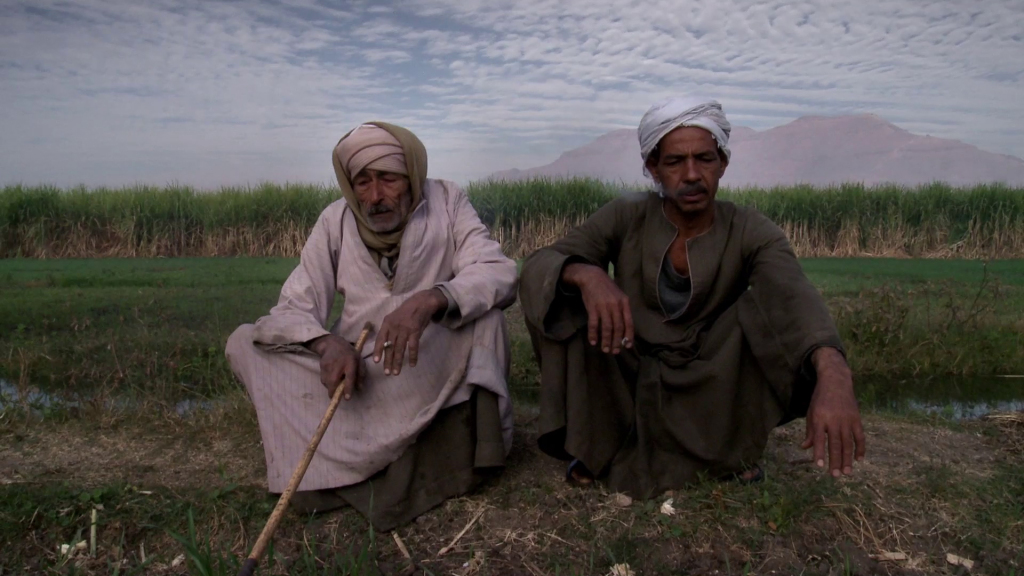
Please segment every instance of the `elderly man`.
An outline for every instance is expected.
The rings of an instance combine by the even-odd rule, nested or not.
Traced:
[[[376,529],[387,530],[410,520],[448,498],[468,491],[493,470],[501,468],[511,444],[512,412],[506,381],[509,368],[509,342],[502,309],[515,301],[517,265],[502,254],[461,189],[451,182],[426,178],[428,160],[423,145],[410,130],[377,121],[359,126],[341,139],[333,151],[333,163],[343,197],[323,210],[302,251],[300,262],[285,282],[277,306],[254,324],[242,325],[228,340],[226,353],[234,372],[244,384],[256,409],[266,457],[269,491],[282,492],[340,382],[346,383],[344,398],[292,501],[301,512],[323,511],[349,504],[368,517]],[[378,327],[360,355],[352,344],[367,321]],[[336,293],[345,298],[341,317],[327,328]]]
[[[804,448],[813,447],[817,466],[827,465],[834,476],[851,473],[854,460],[864,456],[864,438],[850,374],[834,324],[820,294],[807,280],[783,232],[757,211],[714,199],[729,160],[729,123],[717,101],[674,99],[650,108],[640,123],[639,138],[645,168],[655,182],[656,192],[628,195],[612,201],[561,240],[531,255],[522,266],[520,297],[541,371],[540,448],[551,456],[571,461],[566,478],[581,483],[603,478],[610,489],[644,499],[704,477],[757,481],[763,476],[759,463],[771,429],[796,417],[808,417]]]

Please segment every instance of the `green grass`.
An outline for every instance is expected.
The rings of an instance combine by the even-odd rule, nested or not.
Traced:
[[[276,502],[259,488],[251,486],[221,485],[207,489],[174,490],[169,487],[150,487],[146,491],[127,484],[111,484],[89,489],[63,483],[36,485],[16,484],[0,488],[0,541],[7,551],[0,564],[15,573],[73,573],[77,563],[54,554],[44,554],[12,545],[29,535],[49,550],[56,550],[63,544],[88,540],[92,509],[98,508],[98,549],[105,551],[105,561],[87,560],[85,566],[77,566],[81,573],[102,573],[143,574],[157,568],[154,556],[166,542],[173,541],[185,556],[185,563],[190,573],[206,576],[235,576],[238,572],[242,557],[232,553],[225,532],[232,528],[212,529],[225,518],[243,522],[258,531]],[[354,529],[357,538],[334,546],[322,535],[311,535],[302,547],[280,540],[266,552],[263,565],[274,564],[280,569],[286,567],[288,574],[315,575],[324,573],[343,575],[378,574],[369,556],[375,553],[375,535],[368,530],[361,538]],[[288,517],[280,529],[283,533],[303,524],[303,518]],[[143,561],[146,542],[149,542],[149,557]],[[157,557],[166,565],[171,559]],[[127,560],[128,570],[119,564]],[[88,556],[78,552],[79,560]]]
[[[519,311],[509,310],[513,352],[511,385],[517,402],[517,445],[503,479],[466,498],[455,499],[399,532],[420,566],[435,574],[456,573],[479,552],[487,558],[480,573],[606,574],[614,563],[627,562],[639,573],[875,573],[883,570],[866,557],[881,550],[904,550],[922,559],[925,572],[942,571],[946,551],[974,559],[985,573],[1009,573],[1022,565],[1024,482],[1019,452],[1000,452],[1010,445],[1004,431],[980,422],[948,423],[940,417],[907,416],[870,409],[897,397],[950,399],[958,391],[941,388],[954,381],[965,398],[989,393],[969,388],[975,380],[952,380],[948,375],[1024,369],[1020,326],[1024,261],[991,262],[986,277],[979,262],[865,259],[804,259],[803,265],[838,314],[868,419],[869,461],[853,479],[836,485],[796,459],[789,447],[801,437],[800,423],[793,424],[766,454],[768,481],[755,487],[707,482],[674,494],[676,516],[659,515],[660,499],[618,508],[602,490],[570,490],[561,481],[562,467],[536,453],[531,433],[537,372]],[[296,260],[284,258],[91,259],[87,260],[0,260],[0,378],[74,398],[130,399],[138,409],[124,412],[83,400],[75,407],[0,408],[0,459],[5,482],[0,488],[0,574],[91,574],[167,573],[172,559],[184,552],[190,573],[230,573],[254,541],[273,505],[260,484],[263,470],[255,417],[223,359],[223,344],[233,328],[267,313]],[[407,564],[388,535],[375,534],[356,512],[350,510],[321,519],[288,515],[275,540],[275,574],[385,574],[401,572]],[[89,515],[100,504],[97,556],[62,560],[59,545],[88,539]],[[187,397],[224,401],[206,415],[176,416],[172,404]],[[436,557],[485,502],[491,507],[450,556]],[[114,457],[96,462],[61,447],[82,439]],[[928,329],[928,323],[955,321],[948,330]],[[970,367],[955,355],[973,355]]]
[[[41,260],[27,259],[11,259],[0,261],[0,288],[62,288],[71,289],[104,288],[205,288],[270,285],[279,290],[284,280],[297,264],[297,258],[226,258],[120,259],[115,258],[98,260],[88,259]]]
[[[213,398],[239,389],[222,354],[225,341],[237,326],[265,315],[276,302],[280,287],[297,260],[279,258],[184,258],[180,259],[0,260],[0,378],[14,384],[23,383],[76,401],[93,394],[124,394],[170,404],[189,398]],[[1019,383],[1009,380],[955,380],[950,377],[1024,373],[1024,339],[1020,326],[1024,303],[1024,261],[998,261],[987,265],[970,261],[856,259],[804,259],[802,265],[829,302],[849,351],[850,363],[869,397],[892,405],[892,390],[907,391],[971,388],[987,398],[1006,398],[1006,388]],[[522,361],[514,363],[512,389],[519,399],[535,400],[537,371],[521,318],[515,308],[511,317],[513,354]],[[333,315],[339,314],[340,298]]]
[[[6,296],[0,301],[0,342],[5,357],[0,377],[18,383],[29,371],[31,383],[55,392],[124,391],[159,397],[171,401],[186,397],[205,397],[219,394],[232,380],[223,355],[223,345],[231,331],[241,323],[253,321],[274,305],[282,282],[295,263],[271,259],[206,261],[138,260],[73,261],[63,270],[55,269],[53,261],[5,260],[0,267],[0,288]]]
[[[1001,283],[1009,287],[1024,287],[1024,260],[997,260],[988,262],[972,260],[908,259],[882,258],[813,258],[800,261],[804,270],[814,284],[827,293],[853,292],[877,286],[884,283],[899,283],[909,285],[917,285],[933,282],[955,282],[968,286],[977,285],[987,273],[998,278]]]

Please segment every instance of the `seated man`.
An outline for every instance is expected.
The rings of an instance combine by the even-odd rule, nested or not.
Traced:
[[[517,267],[490,237],[464,192],[451,182],[426,178],[428,157],[421,141],[405,128],[377,122],[361,125],[341,139],[333,152],[333,163],[343,197],[323,210],[302,251],[300,262],[285,282],[277,306],[254,324],[241,325],[230,337],[225,351],[234,372],[244,384],[256,409],[266,457],[269,491],[282,493],[341,380],[345,382],[345,395],[292,501],[301,512],[325,511],[348,503],[370,519],[375,529],[388,530],[475,486],[489,469],[502,467],[511,444],[512,410],[507,388],[510,352],[503,309],[515,301]],[[359,355],[353,345],[368,320],[377,328]],[[345,298],[341,318],[328,329],[327,325],[336,293]]]
[[[595,476],[606,480],[609,489],[645,499],[704,477],[756,481],[763,476],[759,464],[771,429],[796,417],[808,416],[805,448],[813,446],[816,463],[824,467],[826,450],[832,475],[851,474],[854,459],[864,455],[864,438],[851,378],[836,329],[822,298],[805,276],[782,230],[755,210],[714,199],[730,157],[728,138],[731,128],[717,101],[671,100],[648,110],[638,127],[642,157],[658,191],[626,195],[607,204],[566,237],[531,255],[522,266],[520,297],[541,371],[540,449],[552,456],[570,461],[567,479],[588,484]]]

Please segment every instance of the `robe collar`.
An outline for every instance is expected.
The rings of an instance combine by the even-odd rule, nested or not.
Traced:
[[[731,204],[715,200],[715,218],[711,228],[702,235],[686,240],[692,290],[689,302],[683,312],[674,322],[686,322],[698,318],[704,308],[704,304],[715,281],[726,245],[731,232],[734,208]],[[648,305],[663,311],[658,295],[658,280],[662,263],[670,246],[678,234],[678,229],[668,220],[663,208],[663,198],[651,193],[647,202],[645,223],[643,232],[641,262],[643,281],[643,296]]]

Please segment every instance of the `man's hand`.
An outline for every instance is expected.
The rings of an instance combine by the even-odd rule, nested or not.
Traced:
[[[416,293],[408,299],[397,309],[385,317],[377,336],[373,355],[375,364],[384,359],[384,374],[389,375],[398,375],[401,370],[405,353],[408,346],[409,366],[415,366],[418,359],[420,338],[434,315],[448,306],[448,300],[439,289],[434,288]]]
[[[811,400],[806,421],[806,436],[801,448],[806,449],[813,447],[814,460],[820,468],[825,466],[825,455],[827,450],[829,468],[833,477],[851,474],[854,460],[862,460],[865,455],[865,437],[856,400],[854,396],[851,372],[843,356],[836,348],[823,348],[813,351],[812,359],[817,375],[817,384]]]
[[[328,334],[311,341],[308,346],[312,351],[320,356],[320,372],[321,382],[327,390],[328,396],[332,398],[339,384],[344,384],[344,399],[350,400],[353,389],[360,385],[365,370],[362,360],[352,344],[333,334]]]
[[[601,341],[601,349],[606,353],[619,354],[622,348],[629,348],[633,347],[634,327],[628,297],[612,280],[605,270],[593,265],[581,263],[573,263],[564,267],[561,280],[568,285],[577,287],[580,291],[588,316],[588,339],[591,345],[597,346],[599,334]]]

